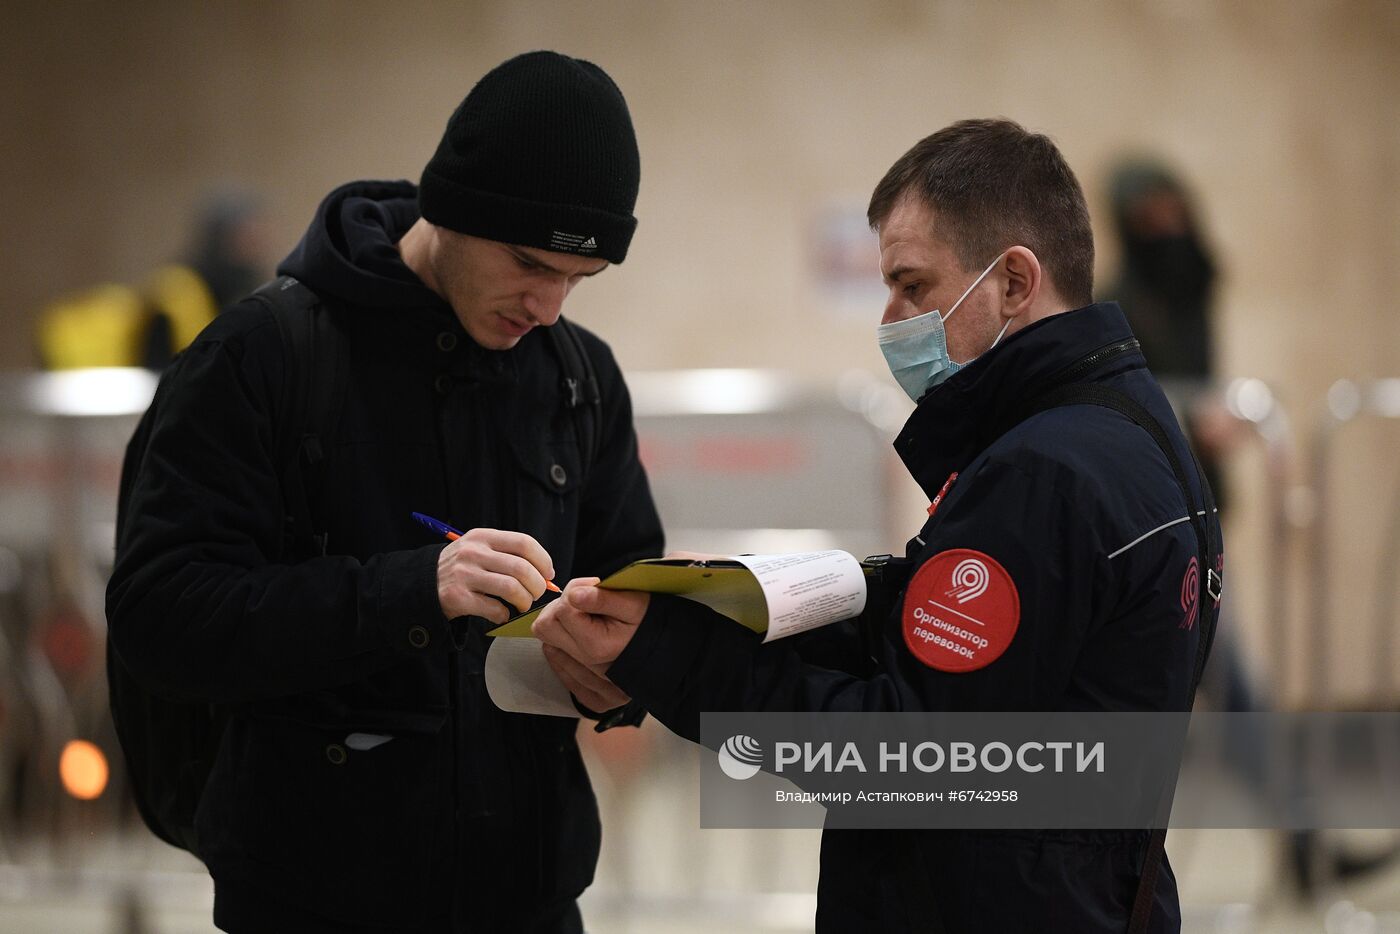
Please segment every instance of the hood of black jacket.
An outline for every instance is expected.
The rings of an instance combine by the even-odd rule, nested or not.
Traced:
[[[406,181],[358,181],[336,188],[322,201],[313,220],[299,244],[278,266],[278,274],[293,276],[316,291],[357,307],[396,309],[419,307],[447,310],[446,302],[426,286],[404,263],[395,245],[419,217],[416,186]]]
[[[1132,332],[1117,302],[1103,302],[1048,317],[1023,329],[924,395],[893,444],[911,474],[932,499],[952,472],[962,470],[997,438],[996,427],[1003,425],[1058,375],[1092,354],[1133,339]],[[1115,354],[1101,366],[1091,367],[1076,379],[1090,381],[1146,364],[1140,351]]]

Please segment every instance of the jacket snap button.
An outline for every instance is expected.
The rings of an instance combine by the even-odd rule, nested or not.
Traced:
[[[422,626],[415,625],[408,630],[408,638],[411,645],[416,648],[425,648],[429,643],[430,639],[430,635],[427,629]]]
[[[438,394],[445,395],[452,389],[452,378],[446,374],[439,374],[434,381],[434,387]]]
[[[437,345],[438,349],[444,352],[449,352],[455,349],[457,345],[457,339],[456,335],[449,332],[442,332],[437,337]]]
[[[341,745],[337,743],[331,743],[326,748],[326,757],[331,764],[339,766],[344,764],[347,759],[347,753],[345,748]]]
[[[550,469],[550,477],[554,484],[560,487],[564,486],[567,481],[567,474],[564,468],[560,465],[556,463]]]

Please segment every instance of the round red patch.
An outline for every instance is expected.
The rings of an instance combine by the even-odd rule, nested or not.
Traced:
[[[994,558],[971,549],[953,549],[936,554],[917,570],[906,589],[902,614],[904,640],[912,653],[924,664],[941,671],[963,672],[981,669],[997,659],[1011,643],[1019,624],[1020,610],[1019,594],[1010,575]]]

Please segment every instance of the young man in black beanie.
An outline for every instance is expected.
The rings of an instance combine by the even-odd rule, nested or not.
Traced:
[[[143,688],[160,697],[213,705],[219,738],[193,821],[193,845],[215,879],[215,924],[231,932],[581,931],[576,898],[592,880],[601,835],[596,806],[568,719],[503,713],[484,691],[485,629],[542,596],[547,580],[606,573],[662,550],[661,529],[638,457],[627,388],[605,343],[559,318],[563,300],[578,282],[624,260],[633,232],[640,161],[627,107],[617,86],[595,64],[539,51],[509,60],[484,76],[456,110],[418,188],[407,182],[358,182],[332,192],[272,286],[221,316],[172,366],[156,399],[148,446],[128,456],[132,476],[107,603],[113,656]],[[577,702],[608,725],[640,718],[623,693],[580,665],[559,669]],[[467,531],[449,545],[413,520],[415,510]],[[311,354],[283,334],[297,312],[311,319]],[[310,436],[289,464],[279,438]]]

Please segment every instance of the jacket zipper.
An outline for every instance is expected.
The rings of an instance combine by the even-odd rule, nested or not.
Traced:
[[[1078,360],[1050,378],[1047,382],[1052,385],[1062,385],[1073,381],[1103,364],[1140,348],[1139,340],[1131,338],[1101,348]]]

